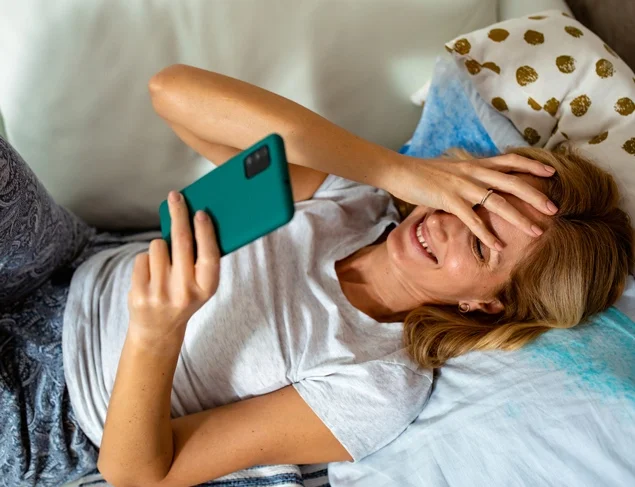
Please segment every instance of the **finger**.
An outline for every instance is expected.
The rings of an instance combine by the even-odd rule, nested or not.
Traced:
[[[528,203],[541,212],[545,214],[552,215],[558,211],[557,207],[546,195],[536,188],[520,177],[515,175],[505,174],[495,170],[491,170],[482,168],[475,169],[475,177],[486,186],[499,191],[511,194]]]
[[[136,256],[134,261],[132,277],[132,289],[144,290],[148,287],[150,280],[149,255],[146,251]]]
[[[500,216],[532,237],[540,236],[543,232],[541,228],[528,218],[525,216],[502,196],[495,193],[493,193],[485,200],[484,208]]]
[[[486,245],[491,248],[500,251],[503,249],[503,245],[490,231],[482,220],[473,209],[474,208],[462,200],[456,202],[450,210],[454,214],[470,229],[470,231]]]
[[[220,251],[218,246],[213,222],[205,212],[199,211],[195,216],[195,233],[197,249],[197,258],[195,266],[195,279],[200,289],[208,296],[210,296],[215,293],[218,286],[220,266]]]
[[[186,204],[182,195],[175,191],[171,191],[168,197],[169,209],[171,220],[172,261],[173,270],[179,277],[189,281],[193,276],[194,257],[193,256],[193,239],[191,230],[189,213]]]
[[[517,154],[506,154],[480,160],[481,166],[497,170],[503,172],[518,172],[529,173],[541,177],[547,177],[551,176],[556,172],[553,167],[543,164],[538,161],[521,156]]]
[[[149,254],[150,268],[150,286],[157,291],[165,286],[170,264],[167,242],[162,239],[155,239],[150,242]]]

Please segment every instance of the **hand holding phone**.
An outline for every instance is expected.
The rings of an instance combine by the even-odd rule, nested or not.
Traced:
[[[129,321],[128,334],[148,343],[165,343],[166,337],[176,343],[183,334],[189,320],[217,291],[220,277],[220,255],[213,226],[209,217],[202,211],[197,212],[194,219],[194,232],[191,231],[191,221],[182,195],[172,190],[169,196],[169,207],[176,236],[170,252],[164,239],[157,238],[151,241],[148,252],[139,254],[135,258],[128,301]],[[198,259],[193,256],[193,247],[198,243]]]
[[[283,140],[278,134],[271,134],[181,190],[190,216],[190,224],[196,211],[203,210],[210,216],[215,228],[221,257],[273,231],[291,220],[294,213],[293,198]],[[162,238],[171,246],[171,222],[167,200],[164,200],[159,207]]]

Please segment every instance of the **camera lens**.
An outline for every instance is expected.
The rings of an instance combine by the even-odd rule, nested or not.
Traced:
[[[265,145],[247,156],[244,160],[245,175],[247,179],[254,177],[266,170],[270,166],[271,162],[269,156],[269,152]]]

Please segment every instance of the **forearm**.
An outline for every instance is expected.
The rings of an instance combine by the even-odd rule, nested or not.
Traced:
[[[244,149],[270,133],[277,132],[284,138],[288,157],[295,164],[383,188],[389,166],[399,158],[397,153],[356,136],[295,102],[253,85],[215,73],[187,66],[177,65],[165,69],[153,77],[150,83],[153,104],[157,112],[170,123],[180,125],[200,138],[212,143]]]
[[[135,479],[141,479],[154,485],[164,478],[168,472],[173,458],[173,441],[170,411],[170,401],[172,382],[182,342],[182,336],[166,337],[161,340],[150,340],[133,335],[129,332],[123,348],[119,363],[113,392],[110,399],[100,452],[98,466],[103,475],[112,482],[117,481],[125,485],[135,485]]]

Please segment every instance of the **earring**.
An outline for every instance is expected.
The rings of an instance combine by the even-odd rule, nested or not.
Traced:
[[[466,313],[470,311],[470,305],[467,303],[460,303],[458,307],[460,312],[462,313]]]

